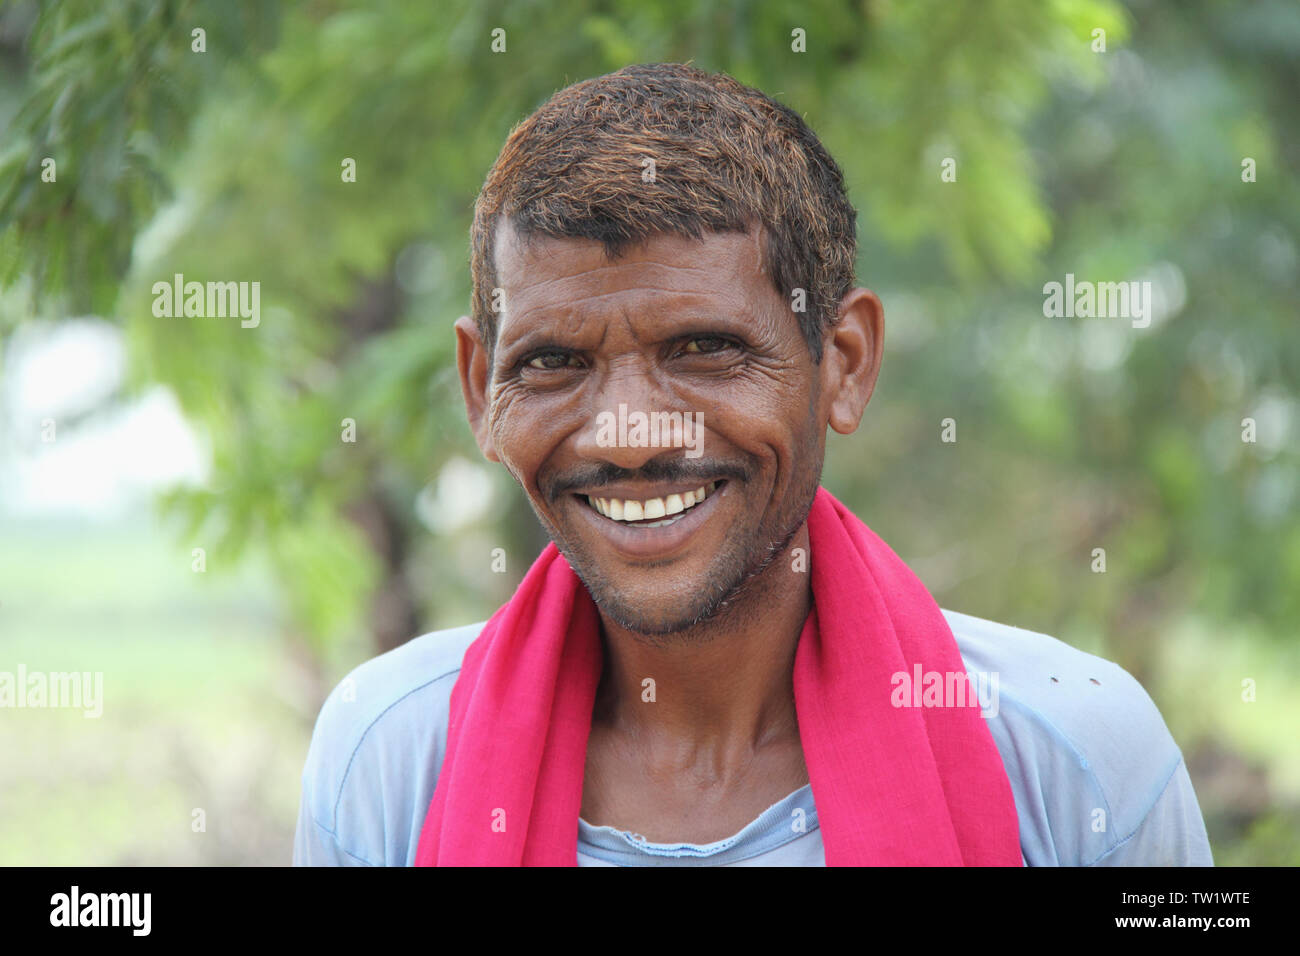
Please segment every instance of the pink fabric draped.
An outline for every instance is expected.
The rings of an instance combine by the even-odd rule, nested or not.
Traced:
[[[964,675],[966,669],[945,618],[924,585],[889,547],[824,488],[818,490],[808,519],[813,605],[797,646],[792,683],[801,738],[828,865],[1021,865],[1015,804],[1005,770],[974,693],[928,706],[902,682],[921,674]],[[585,587],[552,543],[535,562],[512,599],[493,616],[468,650],[451,697],[447,749],[417,849],[416,865],[575,865],[587,741],[603,657],[598,613]]]

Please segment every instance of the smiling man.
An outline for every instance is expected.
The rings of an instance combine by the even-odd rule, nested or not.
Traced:
[[[827,432],[853,433],[872,394],[883,354],[883,308],[874,293],[854,286],[855,218],[838,166],[796,113],[731,79],[676,64],[631,67],[563,89],[511,133],[477,200],[473,236],[474,314],[456,322],[458,365],[470,424],[483,454],[514,476],[551,539],[510,601],[487,622],[427,635],[361,666],[325,702],[307,759],[294,862],[311,865],[1209,865],[1212,861],[1199,809],[1181,755],[1149,697],[1123,669],[1045,636],[940,609],[906,564],[820,484]]]

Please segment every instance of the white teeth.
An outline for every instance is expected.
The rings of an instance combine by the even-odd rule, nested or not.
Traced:
[[[639,527],[652,528],[661,527],[669,525],[678,521],[685,517],[685,515],[677,515],[677,516],[654,522],[649,524],[642,525]]]
[[[692,491],[639,501],[613,498],[598,498],[588,494],[587,499],[590,505],[601,514],[612,519],[626,522],[661,519],[640,527],[659,527],[670,524],[684,516],[683,512],[704,501],[708,495],[715,491],[718,483],[713,481]]]

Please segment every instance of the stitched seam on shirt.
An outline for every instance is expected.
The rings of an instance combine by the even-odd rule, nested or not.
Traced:
[[[819,829],[819,823],[815,823],[802,833],[797,833],[773,847],[765,849],[757,848],[744,855],[720,865],[731,865],[787,847],[796,840],[805,837]],[[824,836],[823,838],[823,856],[824,854]]]
[[[1142,829],[1154,807],[1158,804],[1168,790],[1179,768],[1185,763],[1180,751],[1179,759],[1170,773],[1164,785],[1151,805],[1146,811],[1133,831],[1119,841],[1112,847],[1104,851],[1100,855],[1090,862],[1081,864],[1086,867],[1094,866],[1106,857],[1122,847],[1128,842]]]
[[[368,724],[362,733],[349,759],[347,767],[341,779],[337,796],[332,809],[332,822],[337,826],[338,809],[352,766],[359,751],[367,736],[377,723],[391,710],[410,696],[423,690],[440,680],[458,674],[462,667],[458,666],[456,668],[431,679],[407,692],[389,705]]]
[[[647,867],[702,866],[727,866],[774,852],[788,846],[797,839],[819,830],[819,823],[815,823],[804,833],[796,833],[774,846],[756,847],[732,858],[728,855],[738,851],[736,845],[712,855],[702,856],[697,855],[673,856],[638,852],[634,847],[627,851],[622,848],[612,848],[580,842],[579,850],[583,855],[621,866]],[[677,861],[687,860],[708,862],[689,863],[677,862],[669,864],[646,863],[646,859],[667,859]],[[726,857],[725,862],[717,861],[715,857]]]
[[[372,862],[357,854],[353,853],[341,844],[337,834],[311,816],[312,823],[322,831],[330,836],[335,845],[341,851],[348,856],[362,863],[367,866],[375,867],[381,865]]]
[[[1091,763],[1074,744],[1072,740],[1067,736],[1049,719],[1040,710],[1029,706],[1012,694],[1002,693],[1001,699],[1009,700],[1012,704],[1018,706],[1021,711],[1033,715],[1070,749],[1090,777],[1095,788],[1102,800],[1108,821],[1114,819],[1106,792],[1093,768]],[[1098,862],[1108,854],[1113,852],[1134,836],[1141,828],[1151,811],[1163,796],[1179,766],[1185,762],[1180,748],[1174,743],[1174,750],[1178,758],[1174,763],[1164,785],[1158,792],[1155,798],[1143,814],[1140,821],[1130,834],[1106,850],[1091,863],[1079,864],[1085,866],[1091,866]],[[1131,675],[1127,675],[1140,689],[1141,685]],[[1031,631],[1029,633],[1044,637],[1052,636]],[[1120,667],[1112,661],[1105,662],[1123,671]],[[961,654],[964,664],[967,663],[965,654]],[[1152,699],[1152,705],[1158,707]],[[956,639],[956,628],[953,632]],[[958,614],[962,612],[952,612]]]
[[[1041,724],[1049,728],[1070,750],[1076,757],[1091,780],[1104,805],[1107,821],[1114,820],[1114,815],[1109,804],[1108,796],[1090,762],[1067,735],[1039,710],[1030,707],[1014,695],[1003,695],[999,699],[1009,700],[1023,711],[1029,711],[1040,720]],[[1107,854],[1117,849],[1135,834],[1168,787],[1169,782],[1183,760],[1182,752],[1175,743],[1174,749],[1178,759],[1174,762],[1163,786],[1159,789],[1155,798],[1143,814],[1136,828],[1127,836],[1106,850],[1092,863],[1082,863],[1077,865],[1091,866]]]
[[[1002,701],[1008,701],[1026,715],[1051,731],[1052,735],[1067,747],[1091,780],[1105,805],[1105,810],[1108,821],[1113,816],[1106,793],[1093,769],[1092,764],[1067,735],[1039,710],[1027,704],[1012,694],[999,693],[999,707]],[[1005,773],[1005,758],[1003,758],[1004,766]]]
[[[1040,710],[1029,705],[1014,694],[999,693],[999,701],[1008,701],[1016,708],[1051,731],[1052,735],[1067,747],[1090,779],[1103,804],[1107,821],[1112,820],[1114,815],[1109,804],[1108,796],[1090,762],[1082,752],[1060,728]],[[1019,808],[1017,808],[1018,825],[1019,829]],[[1005,758],[1003,758],[1004,766],[1005,773]]]

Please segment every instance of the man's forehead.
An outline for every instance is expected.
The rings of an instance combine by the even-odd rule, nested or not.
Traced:
[[[602,241],[584,238],[557,238],[538,234],[522,235],[503,219],[497,230],[495,258],[498,281],[514,296],[548,299],[595,286],[667,288],[692,287],[704,290],[741,286],[766,280],[759,232],[706,232],[701,239],[669,233],[656,233],[643,242],[627,244],[614,259],[608,258]]]

